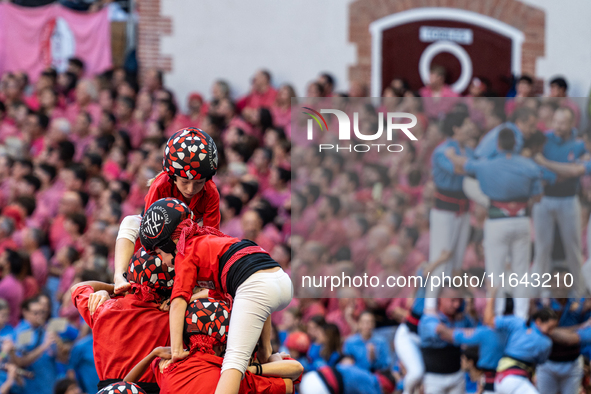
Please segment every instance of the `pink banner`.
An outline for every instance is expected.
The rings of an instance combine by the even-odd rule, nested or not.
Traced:
[[[42,7],[26,8],[3,2],[0,6],[0,72],[25,70],[34,82],[43,70],[51,65],[61,72],[67,68],[67,58],[78,57],[85,62],[87,75],[95,75],[112,67],[110,25],[107,8],[95,13],[85,13],[73,11],[57,4]]]

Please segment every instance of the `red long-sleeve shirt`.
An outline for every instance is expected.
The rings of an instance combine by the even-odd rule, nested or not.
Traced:
[[[145,210],[147,211],[151,204],[162,198],[173,197],[185,202],[193,212],[195,216],[195,221],[203,220],[203,226],[213,227],[219,229],[220,224],[219,193],[215,184],[212,180],[207,181],[202,190],[189,201],[186,200],[178,189],[169,179],[169,175],[164,172],[158,175],[150,187],[145,199]]]
[[[220,237],[213,235],[203,235],[194,237],[188,240],[185,246],[184,256],[178,253],[175,259],[175,277],[173,291],[171,296],[171,300],[178,297],[182,297],[185,301],[189,302],[194,288],[196,286],[213,290],[223,293],[223,287],[219,280],[219,258],[228,250],[230,246],[240,241],[239,239],[231,237]]]
[[[172,394],[185,392],[195,394],[214,394],[220,375],[223,358],[208,354],[197,352],[181,362],[174,364],[160,372],[159,368],[160,358],[156,358],[152,363],[150,368],[153,372],[160,389],[160,394]],[[281,378],[258,376],[246,371],[240,385],[239,394],[284,394],[286,390],[285,382]]]
[[[72,292],[72,300],[85,321],[93,331],[93,349],[95,364],[99,379],[122,379],[132,370],[134,366],[150,354],[154,348],[162,346],[170,346],[169,316],[167,312],[160,311],[154,302],[144,302],[134,294],[109,300],[103,304],[91,316],[88,306],[88,298],[94,291],[91,286],[79,286]],[[150,369],[141,376],[140,381],[150,383],[156,382],[154,375]]]

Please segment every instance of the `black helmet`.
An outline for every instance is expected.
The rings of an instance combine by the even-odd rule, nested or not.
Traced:
[[[193,214],[186,204],[179,200],[174,198],[162,198],[151,205],[145,213],[141,222],[139,235],[141,244],[148,253],[153,252],[158,248],[167,253],[174,253],[176,246],[170,237],[181,222],[188,218],[193,218]]]

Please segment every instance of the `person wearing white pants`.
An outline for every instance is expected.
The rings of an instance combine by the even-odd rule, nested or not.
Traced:
[[[423,384],[425,394],[459,394],[465,392],[465,373],[461,368],[461,348],[442,339],[438,332],[438,326],[443,325],[450,328],[467,328],[473,325],[471,319],[459,312],[463,305],[463,299],[459,298],[460,294],[455,288],[443,287],[438,301],[437,314],[424,314],[421,318],[418,330],[421,341],[421,351],[425,366],[425,372]]]
[[[415,330],[415,333],[409,329],[408,323],[402,323],[396,331],[394,339],[395,352],[400,361],[403,365],[406,371],[403,384],[403,394],[412,394],[422,381],[425,371],[423,360],[420,348],[420,338]]]
[[[531,272],[544,273],[551,272],[551,254],[554,241],[554,232],[557,224],[565,253],[565,262],[574,279],[573,290],[579,295],[583,285],[580,273],[581,266],[583,262],[581,247],[581,209],[577,194],[579,187],[579,177],[571,177],[545,186],[544,195],[540,203],[535,206],[533,212],[533,220],[535,231],[535,260]],[[553,121],[554,129],[546,134],[547,139],[542,154],[546,159],[561,163],[573,163],[587,153],[583,139],[577,138],[577,131],[573,127],[575,119],[573,111],[569,108],[564,107],[555,111]]]
[[[498,144],[499,155],[489,159],[469,160],[450,151],[445,152],[455,166],[463,169],[465,173],[475,175],[483,192],[490,198],[489,217],[485,223],[484,236],[485,262],[487,274],[493,274],[493,287],[511,288],[512,295],[516,296],[515,303],[515,314],[523,318],[527,317],[529,308],[528,289],[522,283],[522,279],[528,272],[530,262],[530,224],[527,215],[529,203],[539,201],[542,194],[542,172],[533,161],[513,152],[516,140],[513,130],[506,128],[499,131]],[[518,281],[515,287],[509,284],[510,274],[516,274]],[[501,315],[505,305],[499,302],[497,315]],[[505,273],[507,262],[511,262],[511,271]],[[501,283],[500,274],[505,274],[505,282]]]
[[[463,191],[463,175],[458,173],[452,162],[446,155],[446,150],[453,150],[457,156],[473,158],[473,150],[465,144],[470,138],[472,123],[468,115],[463,113],[449,113],[445,119],[441,130],[448,138],[434,150],[431,158],[433,179],[437,189],[435,195],[435,206],[430,213],[430,238],[429,255],[431,260],[435,260],[444,251],[451,251],[452,255],[448,262],[440,265],[432,272],[433,277],[442,274],[451,275],[454,270],[461,268],[470,233],[469,201]],[[435,310],[433,298],[438,296],[439,288],[433,288],[429,285],[426,292],[428,310]]]

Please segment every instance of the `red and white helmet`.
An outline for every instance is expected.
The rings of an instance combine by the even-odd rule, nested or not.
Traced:
[[[215,175],[218,167],[218,157],[217,148],[211,136],[199,129],[195,128],[184,128],[174,133],[167,142],[164,153],[163,164],[163,171],[167,173],[172,177],[177,176],[191,180],[210,179]]]

